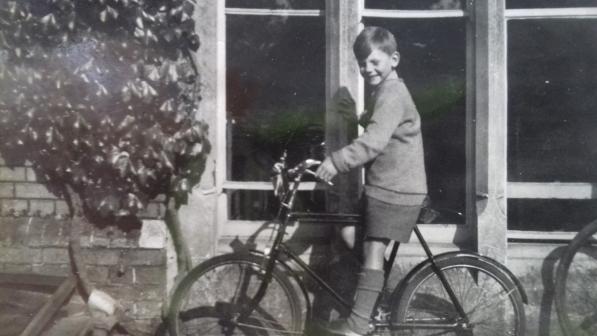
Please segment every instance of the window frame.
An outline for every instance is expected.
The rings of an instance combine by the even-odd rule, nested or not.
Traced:
[[[507,199],[545,199],[578,200],[597,199],[597,193],[593,192],[597,189],[597,184],[588,182],[511,182],[507,180]],[[597,7],[575,7],[571,8],[540,8],[518,9],[506,9],[504,17],[505,25],[507,31],[508,21],[517,20],[573,19],[581,20],[592,19],[597,19]],[[508,230],[507,235],[508,239],[512,241],[524,241],[559,240],[567,241],[572,239],[577,232],[568,232],[556,231],[550,232],[542,231]],[[507,109],[507,90],[505,90],[504,102]],[[506,67],[505,71],[507,79],[507,68],[508,64],[506,61]],[[505,54],[508,47],[506,43],[504,52]],[[505,141],[507,146],[507,136]],[[509,113],[506,109],[505,114]]]

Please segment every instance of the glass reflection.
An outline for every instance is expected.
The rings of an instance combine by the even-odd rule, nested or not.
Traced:
[[[279,201],[274,197],[273,192],[269,191],[241,190],[229,191],[229,219],[234,220],[238,219],[247,220],[271,220],[275,215],[279,206]],[[320,190],[318,191],[301,191],[296,194],[295,205],[294,209],[298,212],[317,212],[322,213],[326,212],[325,207],[326,201],[325,192]]]
[[[597,218],[597,200],[569,200],[547,199],[509,199],[507,204],[508,212],[508,229],[513,230],[548,231],[579,231],[585,225]]]
[[[506,0],[506,8],[512,9],[533,8],[555,8],[578,7],[597,7],[597,0]]]
[[[595,86],[597,88],[597,48],[593,42],[597,32],[597,20],[535,20],[531,21],[511,21],[508,28],[508,131],[508,172],[510,181],[563,182],[595,181],[597,177],[597,123]]]
[[[288,149],[289,163],[295,163],[309,155],[313,145],[323,142],[324,107],[325,101],[325,30],[323,18],[229,16],[227,23],[227,69],[227,95],[229,155],[228,162],[228,178],[240,181],[269,181],[271,165],[279,158],[284,148]]]
[[[325,6],[325,0],[253,0],[249,1],[245,0],[226,0],[226,6],[232,8],[249,8],[272,9],[318,9],[322,10]]]
[[[409,10],[459,10],[465,8],[464,0],[365,0],[365,8],[378,9],[386,9]]]

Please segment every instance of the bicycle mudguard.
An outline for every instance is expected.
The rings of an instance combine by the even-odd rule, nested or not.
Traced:
[[[452,251],[436,255],[433,257],[436,262],[457,257],[463,257],[472,258],[490,265],[496,268],[513,281],[520,293],[523,303],[528,304],[528,298],[524,289],[524,288],[519,280],[506,266],[489,257],[483,256],[477,253],[468,251]],[[400,295],[403,289],[410,280],[419,272],[424,268],[431,264],[431,259],[426,259],[414,267],[399,284],[393,294],[394,295]]]

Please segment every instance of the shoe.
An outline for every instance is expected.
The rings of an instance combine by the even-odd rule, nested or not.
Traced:
[[[344,319],[340,319],[342,320],[336,320],[329,323],[327,327],[325,327],[325,330],[331,335],[340,336],[363,336],[363,335],[355,332],[351,329],[349,327],[346,320]]]

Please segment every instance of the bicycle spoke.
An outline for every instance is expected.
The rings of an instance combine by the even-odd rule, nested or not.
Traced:
[[[478,308],[482,306],[482,304],[489,302],[488,306],[484,307],[484,309],[489,309],[502,304],[506,302],[510,299],[510,296],[514,289],[510,291],[503,293],[497,293],[491,297],[487,297],[487,299],[477,303],[475,306],[467,310],[468,311],[466,312],[471,314],[477,311]],[[500,298],[502,299],[497,299]]]
[[[478,331],[480,329],[486,330],[488,332],[487,335],[490,335],[494,330],[494,328],[489,326],[489,325],[482,323],[480,324],[475,325],[474,330]],[[509,331],[503,330],[503,333],[499,334],[502,335],[507,336],[512,335],[516,335],[516,332],[511,330]],[[480,333],[484,335],[486,333]]]
[[[234,336],[238,335],[255,336],[299,334],[302,330],[301,313],[299,306],[300,301],[292,291],[292,285],[286,280],[281,280],[281,273],[275,273],[263,297],[257,302],[257,306],[251,307],[254,303],[254,299],[262,283],[260,263],[255,263],[247,259],[229,260],[222,256],[222,261],[215,260],[212,266],[206,266],[204,272],[195,275],[191,285],[185,288],[184,297],[177,306],[178,313],[175,322],[180,333],[176,335],[227,335]]]
[[[277,328],[271,328],[266,327],[258,326],[254,324],[246,324],[239,322],[238,325],[241,326],[251,329],[257,330],[261,330],[266,331],[275,332],[275,334],[292,335],[301,335],[304,333],[302,332],[284,330],[281,330]]]
[[[259,314],[255,315],[251,315],[250,319],[258,322],[261,324],[266,324],[271,326],[271,328],[276,328],[272,330],[283,330],[285,329],[284,325],[283,325],[279,322],[269,313],[262,308],[261,307],[257,307],[256,309],[255,307],[255,312]]]
[[[428,329],[424,328],[412,329],[412,335],[490,336],[497,335],[521,335],[524,319],[521,300],[515,284],[511,281],[504,285],[504,278],[498,278],[504,274],[497,271],[483,269],[488,265],[472,258],[462,257],[462,261],[446,259],[442,261],[445,265],[440,268],[456,298],[464,311],[470,327],[465,324],[452,301],[444,285],[431,268],[424,269],[418,278],[410,281],[399,307],[399,315],[405,323],[429,323],[430,327],[454,323],[460,327],[454,328]]]

